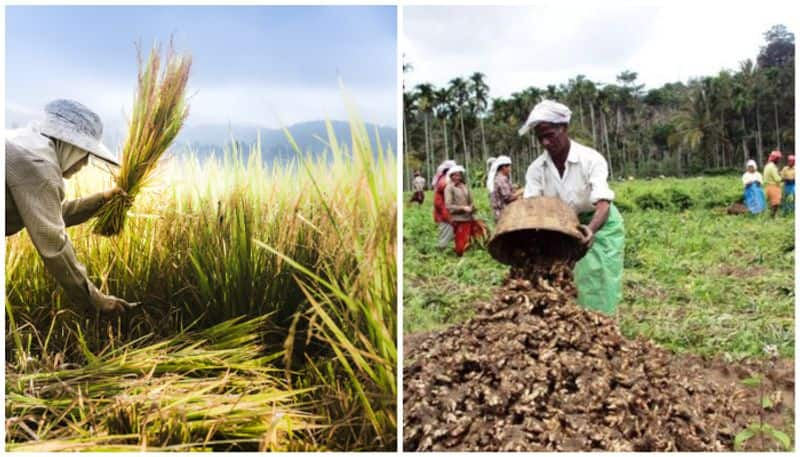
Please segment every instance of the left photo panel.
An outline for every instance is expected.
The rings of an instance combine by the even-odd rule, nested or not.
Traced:
[[[397,444],[397,96],[397,22],[395,6],[296,7],[6,6],[5,193],[5,450],[10,451],[395,451]]]

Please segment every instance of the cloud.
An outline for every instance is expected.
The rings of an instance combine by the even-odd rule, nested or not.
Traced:
[[[337,120],[347,119],[344,93],[337,87],[312,87],[222,83],[223,84],[188,88],[190,99],[190,116],[186,124],[231,123],[257,124],[266,127],[280,127],[303,121],[326,119]],[[21,91],[8,92],[10,99],[6,104],[6,126],[20,125],[41,117],[41,110],[48,101],[57,98],[71,98],[79,101],[97,112],[103,119],[108,137],[121,137],[127,125],[127,114],[131,112],[133,89],[129,84],[116,84],[105,81],[84,81],[77,83],[58,80],[44,87],[26,88]],[[393,88],[349,88],[344,84],[363,120],[383,125],[396,126],[395,92]]]
[[[569,2],[557,5],[467,7],[463,6],[404,7],[404,25],[401,36],[406,61],[413,63],[414,71],[406,75],[406,85],[411,86],[424,81],[442,85],[457,76],[466,76],[476,71],[485,73],[493,96],[504,96],[532,85],[543,87],[549,84],[562,84],[579,74],[601,82],[612,83],[621,71],[628,69],[639,72],[639,79],[650,87],[738,66],[740,60],[754,57],[763,41],[762,35],[773,23],[786,23],[787,9],[774,4],[726,5],[721,16],[720,5],[695,2],[688,6],[684,4],[580,3]]]
[[[193,120],[199,123],[212,122],[225,122],[258,124],[269,127],[277,127],[303,121],[323,119],[347,119],[344,93],[337,87],[269,86],[235,84],[201,88],[192,100]],[[394,89],[390,88],[385,89],[365,88],[347,88],[363,119],[380,124],[394,126],[396,118]]]

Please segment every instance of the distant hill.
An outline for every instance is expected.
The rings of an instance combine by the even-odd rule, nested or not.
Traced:
[[[181,131],[172,150],[180,154],[181,150],[190,149],[202,158],[212,155],[222,158],[224,144],[230,144],[233,138],[242,146],[254,145],[260,133],[263,160],[268,163],[290,159],[296,155],[283,129],[260,128],[256,125],[233,125],[227,126],[216,124],[208,125],[188,125]],[[328,137],[324,121],[312,121],[292,125],[287,128],[299,148],[316,156],[330,153],[325,143]],[[372,144],[373,151],[377,152],[378,137],[383,150],[390,149],[396,153],[396,129],[392,127],[378,126],[366,123],[366,128]],[[350,146],[352,141],[349,124],[344,121],[330,121],[339,144]]]
[[[173,152],[179,155],[190,149],[202,159],[211,155],[222,158],[224,146],[234,139],[247,151],[249,145],[254,144],[259,133],[261,137],[262,155],[266,163],[286,160],[294,157],[295,153],[282,129],[264,128],[254,124],[192,124],[191,119],[181,132],[172,147]],[[327,141],[327,134],[324,121],[311,121],[291,125],[287,128],[301,150],[316,155],[329,153],[324,143],[316,137]],[[367,123],[365,126],[372,142],[373,151],[377,152],[376,128],[383,150],[390,148],[396,154],[396,145],[397,133],[394,127],[379,126]],[[6,106],[6,128],[20,127],[39,117],[39,113],[16,110]],[[121,144],[126,130],[121,126],[107,126],[104,136],[105,143],[113,150]],[[344,121],[331,121],[337,140],[340,144],[349,146],[352,142],[348,123]]]

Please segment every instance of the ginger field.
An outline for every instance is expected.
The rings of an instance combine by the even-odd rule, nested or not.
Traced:
[[[790,213],[771,220],[768,215],[727,215],[726,207],[740,198],[739,180],[736,175],[612,183],[625,223],[625,265],[622,303],[613,319],[590,317],[595,313],[571,310],[568,297],[559,301],[559,289],[548,289],[551,302],[537,298],[542,291],[524,289],[537,282],[513,280],[504,283],[509,268],[496,262],[480,246],[473,247],[460,259],[451,248],[437,249],[430,191],[422,208],[404,203],[404,416],[409,421],[404,433],[404,448],[438,450],[793,450],[794,426],[794,218]],[[641,429],[616,427],[610,411],[660,418]],[[473,192],[480,217],[488,221],[490,213],[485,189]],[[676,428],[658,428],[676,417],[669,412],[679,409],[691,418],[692,428],[678,418]],[[615,407],[614,398],[626,398],[641,406]],[[596,368],[626,360],[606,376]],[[579,388],[588,378],[600,383],[587,390]],[[649,420],[627,418],[622,424],[645,423]],[[609,346],[613,349],[593,362],[592,358]],[[590,411],[607,411],[593,422]],[[615,393],[593,397],[598,388]],[[625,368],[633,373],[627,381],[614,381],[625,377]],[[541,392],[551,392],[536,400],[530,400]],[[663,384],[653,391],[647,383]],[[562,413],[567,422],[554,421]]]
[[[734,360],[763,357],[765,348],[775,346],[783,357],[794,357],[794,220],[792,215],[770,219],[768,215],[727,215],[725,208],[740,197],[740,181],[737,176],[681,178],[670,178],[612,183],[625,224],[625,260],[623,300],[619,307],[618,320],[625,336],[641,335],[674,351]],[[432,193],[428,190],[423,207],[408,204],[409,195],[405,196],[404,233],[404,334],[440,328],[471,316],[476,302],[490,297],[505,275],[507,268],[493,260],[485,250],[472,248],[459,260],[450,248],[442,251],[436,247],[436,228],[432,220]],[[480,217],[492,224],[486,189],[473,190]]]

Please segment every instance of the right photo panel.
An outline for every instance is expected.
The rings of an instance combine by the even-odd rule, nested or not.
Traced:
[[[726,5],[723,19],[718,5],[626,5],[412,6],[403,8],[401,39],[403,58],[403,450],[408,451],[792,451],[795,447],[794,357],[795,325],[795,38],[788,5]]]

